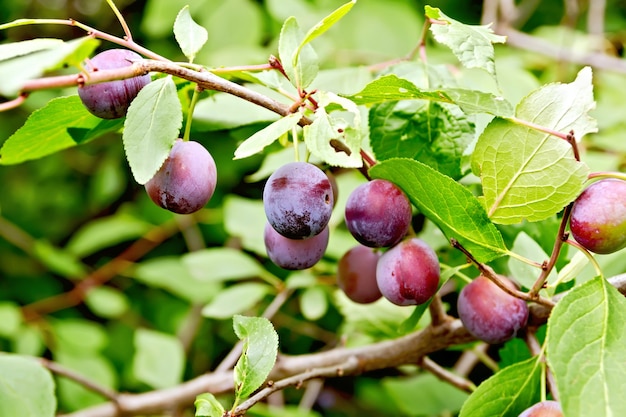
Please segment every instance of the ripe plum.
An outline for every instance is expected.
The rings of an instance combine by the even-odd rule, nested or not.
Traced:
[[[327,226],[319,234],[307,239],[289,239],[280,234],[267,222],[264,231],[264,240],[268,257],[279,267],[290,270],[300,270],[308,268],[316,264],[323,256],[328,244],[329,236],[329,230]]]
[[[358,245],[347,251],[338,262],[337,273],[337,279],[338,285],[348,298],[357,303],[365,304],[373,302],[379,299],[382,295],[378,287],[376,280],[376,267],[380,256],[378,252],[368,247],[362,245]]]
[[[523,411],[518,417],[563,417],[563,413],[560,405],[557,401],[551,400],[547,400],[537,403]]]

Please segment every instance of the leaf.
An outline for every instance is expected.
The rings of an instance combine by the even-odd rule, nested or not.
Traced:
[[[236,401],[247,397],[263,384],[275,364],[278,351],[278,336],[271,322],[263,317],[247,317],[238,315],[233,318],[234,330],[239,339],[243,341],[243,352],[235,367],[234,374]]]
[[[411,81],[401,78],[394,74],[390,74],[381,77],[367,84],[364,89],[357,93],[347,97],[359,105],[366,105],[380,103],[387,101],[393,101],[415,99],[419,99],[448,102],[452,103],[454,102],[441,91],[425,91],[418,88]]]
[[[266,284],[255,282],[248,282],[235,285],[225,289],[216,294],[209,304],[205,305],[202,311],[202,316],[218,319],[225,319],[233,317],[236,314],[242,314],[254,307],[258,303],[270,292],[271,288]]]
[[[23,317],[19,305],[12,301],[0,301],[0,337],[9,338],[13,338],[18,333],[23,322]]]
[[[474,125],[458,107],[442,103],[436,103],[425,101],[401,101],[384,103],[373,106],[369,114],[371,147],[378,160],[384,160],[396,157],[403,157],[415,159],[455,179],[462,177],[461,163],[464,151],[474,139]]]
[[[43,107],[34,111],[28,118],[23,126],[5,141],[0,151],[0,164],[5,165],[16,164],[40,158],[71,147],[86,143],[109,132],[120,130],[123,125],[123,120],[103,120],[89,113],[80,100],[78,95],[64,97],[53,98]]]
[[[194,405],[196,409],[195,417],[222,417],[224,413],[224,408],[221,403],[217,400],[213,394],[209,393],[204,393],[197,396]]]
[[[0,353],[0,416],[38,417],[54,417],[56,409],[55,385],[52,376],[43,366],[33,359],[17,355]]]
[[[507,120],[496,118],[485,128],[478,141],[472,156],[472,171],[481,177],[483,188],[485,207],[492,221],[504,224],[520,223],[522,220],[533,221],[543,220],[559,212],[579,195],[583,188],[589,171],[585,164],[576,161],[571,147],[566,141]]]
[[[455,238],[480,262],[488,262],[507,253],[507,249],[500,233],[493,223],[488,218],[483,207],[469,190],[449,177],[438,172],[424,164],[414,160],[398,158],[394,158],[379,163],[370,169],[370,175],[374,178],[381,178],[389,180],[402,188],[413,204],[442,230],[448,239]]]
[[[92,289],[88,292],[85,298],[85,303],[93,313],[100,317],[113,319],[118,318],[128,311],[130,306],[129,299],[125,293],[112,287],[100,286]]]
[[[301,30],[295,17],[289,17],[284,23],[280,34],[278,47],[279,57],[284,70],[291,82],[298,90],[305,90],[315,78],[319,69],[317,55],[309,43],[300,47],[306,37]]]
[[[301,311],[303,315],[307,320],[312,321],[318,320],[326,314],[328,307],[328,302],[325,291],[320,286],[312,286],[303,290],[299,299]]]
[[[463,406],[459,417],[487,416],[494,417],[516,417],[524,410],[540,400],[540,381],[542,374],[541,363],[537,356],[505,368],[480,384],[477,389],[473,392]]]
[[[513,105],[503,97],[481,91],[458,88],[447,88],[441,91],[452,99],[466,114],[471,114],[484,113],[502,117],[511,117],[514,113]]]
[[[549,257],[538,243],[526,233],[522,231],[516,237],[512,247],[511,251],[525,258],[541,264],[549,259]],[[514,257],[510,257],[508,261],[508,266],[512,276],[518,282],[524,287],[529,289],[532,288],[541,271],[540,269],[519,260]],[[550,273],[548,279],[548,284],[553,284],[557,278],[557,273],[554,268]]]
[[[242,251],[231,248],[223,247],[225,248],[212,248],[195,251],[184,255],[181,258],[183,265],[185,265],[192,276],[200,282],[215,282],[256,277],[264,274],[264,268],[254,258]]]
[[[38,38],[29,40],[0,44],[0,61],[2,61],[40,51],[54,48],[63,44],[63,40],[50,38]]]
[[[289,131],[296,126],[302,117],[300,113],[296,112],[284,117],[272,123],[268,126],[258,131],[239,145],[234,154],[234,159],[242,159],[258,153],[271,144],[281,136]]]
[[[547,354],[548,363],[555,377],[564,414],[570,416],[619,416],[626,415],[626,404],[622,395],[626,389],[626,381],[623,376],[626,372],[626,363],[623,356],[626,345],[626,299],[603,278],[598,277],[572,289],[558,302],[548,321],[547,344]]]
[[[136,181],[141,185],[149,181],[159,169],[168,156],[171,148],[178,137],[179,131],[182,125],[182,109],[177,94],[176,87],[170,75],[147,84],[139,93],[130,105],[124,126],[123,141],[126,154],[131,170]]]
[[[324,18],[308,31],[304,38],[298,47],[294,55],[296,62],[303,47],[313,40],[327,31],[352,9],[352,7],[356,4],[357,0],[351,0],[350,2],[346,3],[335,10],[330,14]]]
[[[132,366],[133,374],[138,380],[158,389],[170,387],[174,386],[181,381],[185,363],[185,354],[180,340],[175,336],[152,330],[138,328],[135,333],[134,340],[135,353]]]
[[[479,68],[483,69],[495,77],[496,70],[494,60],[494,52],[493,43],[505,43],[506,37],[494,34],[489,25],[467,25],[457,21],[445,15],[440,9],[427,6],[425,6],[425,12],[427,17],[438,21],[431,24],[430,29],[434,36],[435,40],[449,47],[462,64],[467,68]]]
[[[208,40],[208,33],[206,29],[195,22],[190,15],[189,6],[185,5],[179,12],[174,23],[174,33],[176,40],[187,58],[192,62],[197,54]]]
[[[51,271],[68,278],[78,279],[84,277],[87,273],[87,269],[75,255],[68,251],[57,247],[45,239],[42,238],[35,241],[32,249],[34,258],[35,258]]]

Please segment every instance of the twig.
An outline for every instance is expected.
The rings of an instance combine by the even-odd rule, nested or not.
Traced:
[[[436,293],[433,297],[429,305],[429,310],[431,318],[431,326],[438,326],[450,319],[450,317],[447,313],[443,305],[440,294]]]
[[[471,393],[476,389],[476,386],[470,381],[457,375],[442,367],[428,357],[423,357],[418,363],[418,365],[432,374],[439,379],[452,385],[466,392]]]
[[[525,331],[524,339],[530,351],[533,356],[541,356],[541,360],[545,363],[545,358],[543,349],[539,343],[536,336],[535,332]],[[558,401],[558,392],[555,380],[553,375],[549,368],[548,369],[546,365],[546,381],[548,388],[552,395],[554,399]]]
[[[79,373],[65,367],[57,363],[44,358],[38,358],[38,361],[47,369],[57,375],[73,380],[89,390],[98,394],[116,404],[119,393],[107,387],[101,385]]]

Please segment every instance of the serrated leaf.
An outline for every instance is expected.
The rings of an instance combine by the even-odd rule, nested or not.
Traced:
[[[429,29],[433,33],[435,40],[449,47],[462,64],[467,68],[479,68],[483,69],[495,77],[495,68],[493,43],[505,43],[506,37],[494,34],[489,25],[467,25],[457,21],[445,15],[440,9],[427,6],[425,6],[425,12],[427,17],[438,21],[431,24]]]
[[[40,158],[62,150],[88,142],[106,133],[118,130],[123,126],[123,120],[103,120],[89,113],[80,100],[78,95],[64,97],[53,98],[43,107],[35,111],[29,116],[24,125],[6,140],[0,150],[0,164],[5,165],[16,164]]]
[[[222,281],[256,277],[264,274],[264,268],[254,258],[242,251],[225,247],[223,248],[210,248],[191,252],[182,256],[181,261],[187,268],[190,274],[200,282],[217,282]]]
[[[304,40],[305,36],[301,30],[295,17],[290,17],[284,23],[280,33],[278,49],[280,59],[284,70],[293,85],[300,90],[306,89],[315,78],[319,69],[317,55],[310,44],[306,44],[300,48]]]
[[[359,92],[353,95],[346,97],[359,105],[367,105],[379,103],[387,101],[393,101],[415,99],[422,99],[452,103],[454,102],[441,91],[425,91],[417,87],[409,80],[401,78],[394,74],[390,74],[381,77],[369,83]]]
[[[0,94],[7,97],[12,96],[19,92],[27,81],[41,76],[47,72],[59,69],[66,65],[77,66],[96,49],[100,41],[88,36],[61,43],[53,47],[10,59],[0,62],[0,79],[3,81],[0,84]]]
[[[514,113],[513,105],[503,97],[481,91],[458,88],[447,88],[441,91],[452,99],[466,114],[471,114],[484,113],[502,117],[511,117]]]
[[[573,289],[558,302],[548,321],[547,346],[547,357],[550,368],[555,377],[561,403],[565,416],[619,416],[626,415],[626,404],[622,395],[626,389],[626,363],[623,356],[626,345],[626,299],[603,278],[597,277]]]
[[[187,5],[181,9],[176,18],[174,24],[174,32],[175,38],[186,57],[192,62],[197,54],[208,40],[208,33],[206,29],[195,22],[191,16],[188,5]]]
[[[224,408],[221,403],[217,400],[213,394],[209,393],[204,393],[197,396],[194,405],[196,409],[195,413],[195,417],[222,417],[224,413]]]
[[[275,363],[278,351],[278,336],[271,322],[265,318],[257,317],[247,317],[238,315],[233,318],[233,324],[234,330],[239,339],[243,341],[243,352],[234,369],[235,392],[237,400],[245,398],[251,394],[263,384],[273,367]]]
[[[172,335],[152,330],[138,328],[135,333],[134,341],[135,353],[132,366],[134,376],[139,380],[155,388],[165,388],[174,386],[181,381],[185,363],[185,355],[182,344],[178,338]]]
[[[202,311],[202,316],[218,319],[225,319],[233,317],[236,314],[241,314],[252,308],[258,303],[270,292],[271,288],[266,284],[255,282],[248,282],[246,283],[237,284],[222,290],[216,294],[209,304],[205,305]]]
[[[386,179],[398,185],[407,195],[411,201],[423,214],[437,225],[449,239],[453,238],[460,242],[479,262],[487,262],[504,255],[508,252],[500,233],[493,223],[488,218],[483,207],[473,194],[466,188],[452,179],[417,161],[408,159],[396,158],[378,163],[368,171],[372,177]]]
[[[566,141],[528,127],[516,124],[507,120],[496,118],[487,127],[480,136],[472,156],[472,171],[481,177],[483,188],[485,207],[491,220],[498,223],[511,224],[525,220],[533,222],[543,220],[559,212],[579,195],[583,188],[589,171],[585,164],[575,160],[571,146]]]
[[[272,123],[254,134],[239,145],[234,154],[234,159],[240,159],[245,158],[260,152],[267,146],[271,144],[281,136],[289,131],[297,125],[302,116],[300,113],[293,113]]]
[[[64,41],[60,39],[48,38],[37,38],[28,40],[1,44],[0,47],[0,61],[2,61],[40,51],[49,49],[60,46]]]
[[[534,240],[526,233],[522,231],[516,237],[512,247],[511,251],[527,259],[531,260],[540,264],[550,258],[538,243]],[[529,289],[533,286],[541,271],[539,268],[530,265],[514,257],[510,257],[508,261],[508,266],[512,276],[521,285]],[[555,269],[550,272],[547,283],[552,284],[556,281],[557,273]]]
[[[482,383],[478,387],[470,396],[461,409],[460,417],[488,416],[493,417],[517,417],[522,411],[540,400],[540,380],[542,375],[541,362],[536,356],[525,361],[520,362],[503,369]]]
[[[54,417],[56,409],[55,383],[50,373],[34,359],[12,354],[0,353],[0,415],[5,416],[36,417]]]
[[[297,61],[300,53],[303,47],[310,42],[327,31],[352,9],[357,0],[351,0],[351,1],[341,6],[325,17],[308,31],[295,53],[295,60]]]
[[[428,165],[444,174],[456,179],[462,177],[461,160],[466,147],[474,140],[474,125],[460,109],[456,106],[425,101],[401,101],[377,104],[369,112],[370,126],[370,141],[372,149],[378,160],[384,160],[397,157],[412,158]]]
[[[123,141],[126,154],[131,170],[136,181],[142,185],[149,181],[159,169],[168,156],[171,148],[178,137],[179,131],[182,125],[182,110],[175,84],[170,75],[147,84],[139,93],[130,105],[124,126]]]

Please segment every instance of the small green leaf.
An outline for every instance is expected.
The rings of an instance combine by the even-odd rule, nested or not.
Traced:
[[[300,307],[303,315],[307,320],[314,321],[319,319],[328,311],[328,300],[324,289],[318,286],[314,286],[304,289],[300,297]]]
[[[243,352],[236,365],[234,374],[236,401],[247,397],[251,394],[263,384],[273,367],[275,363],[278,351],[278,336],[271,322],[265,318],[257,317],[247,317],[238,315],[233,318],[233,324],[234,330],[239,339],[243,341]]]
[[[85,303],[94,314],[104,318],[118,318],[128,311],[130,306],[129,300],[125,293],[112,287],[100,286],[90,290],[85,297]]]
[[[119,130],[123,125],[123,120],[103,120],[89,113],[80,100],[78,95],[64,97],[53,98],[43,107],[35,111],[29,116],[24,125],[5,141],[0,151],[0,164],[7,165],[16,164],[46,156],[62,150],[88,142],[109,132]]]
[[[493,43],[505,43],[506,37],[494,34],[489,25],[467,25],[457,21],[445,15],[440,9],[427,6],[425,6],[425,12],[427,17],[439,21],[430,25],[430,30],[437,41],[449,47],[462,64],[467,68],[479,68],[483,69],[495,77],[495,73],[494,52]]]
[[[208,40],[208,33],[206,29],[195,22],[191,16],[188,4],[179,11],[174,24],[174,33],[176,40],[187,58],[192,62],[197,54]]]
[[[215,282],[256,277],[264,274],[264,268],[254,258],[242,251],[236,249],[223,247],[225,248],[210,248],[191,252],[182,256],[181,260],[192,276],[200,282]]]
[[[132,366],[134,376],[139,380],[155,388],[165,388],[174,386],[181,381],[185,363],[185,354],[180,340],[174,336],[164,333],[140,328],[136,330],[134,340],[135,354]]]
[[[87,269],[75,255],[68,251],[57,247],[45,239],[38,239],[35,243],[33,249],[33,256],[50,270],[62,276],[75,279],[80,278],[86,275]]]
[[[524,410],[540,400],[540,380],[542,375],[541,362],[536,356],[525,361],[517,363],[503,369],[482,383],[478,387],[470,396],[461,409],[460,417],[488,416],[493,417],[516,417]]]
[[[423,214],[437,225],[449,239],[454,238],[480,262],[487,262],[504,255],[508,252],[500,233],[493,223],[488,218],[483,207],[469,190],[449,177],[438,172],[426,165],[414,160],[395,158],[378,163],[370,169],[370,175],[374,178],[381,178],[389,180],[402,188],[411,201]]]
[[[18,332],[23,321],[23,317],[19,306],[17,303],[10,301],[0,301],[0,337],[13,338]]]
[[[33,359],[16,355],[0,353],[0,416],[38,417],[54,417],[56,408],[55,383],[50,373],[43,366]]]
[[[45,38],[37,38],[23,41],[0,44],[0,61],[2,61],[40,51],[54,48],[63,44],[63,40],[59,39]]]
[[[217,293],[210,303],[205,306],[202,310],[202,316],[218,319],[225,319],[230,318],[236,314],[241,314],[246,312],[252,308],[258,303],[270,292],[271,288],[266,284],[255,282],[248,282],[246,283],[236,284]]]
[[[359,105],[367,105],[391,101],[415,99],[419,99],[448,102],[449,104],[454,102],[441,91],[425,91],[417,87],[411,82],[394,74],[390,74],[381,77],[367,84],[363,90],[347,98]]]
[[[217,400],[213,394],[209,393],[204,393],[197,396],[194,405],[196,409],[195,417],[222,417],[224,414],[224,408],[221,403]]]
[[[234,194],[231,194],[225,197],[224,206],[224,226],[229,235],[241,239],[242,247],[247,250],[252,251],[258,255],[267,256],[266,249],[263,237],[263,231],[267,220],[265,215],[263,201],[256,199],[248,199],[240,197]],[[243,223],[241,219],[247,219]]]
[[[290,17],[284,23],[280,33],[278,49],[280,61],[283,67],[292,84],[299,90],[306,89],[311,82],[315,79],[319,69],[317,55],[309,43],[305,44],[301,47],[304,40],[305,36],[301,30],[295,17]]]
[[[271,144],[281,136],[289,131],[297,125],[302,116],[301,114],[297,112],[284,117],[276,121],[264,128],[254,134],[239,145],[234,154],[234,159],[242,159],[258,153]]]
[[[175,84],[170,76],[155,80],[144,87],[130,105],[124,126],[123,141],[128,161],[135,180],[142,185],[149,181],[159,169],[168,156],[172,146],[177,138],[182,124],[182,110]]]
[[[558,302],[548,321],[547,346],[547,357],[550,368],[556,379],[560,400],[565,416],[619,416],[626,415],[626,404],[622,395],[626,389],[626,363],[623,356],[626,345],[626,299],[603,278],[597,277],[573,289]]]
[[[351,0],[351,1],[341,6],[325,17],[308,31],[295,53],[295,60],[297,61],[300,53],[303,47],[313,40],[327,31],[352,9],[352,7],[356,4],[357,0]]]

